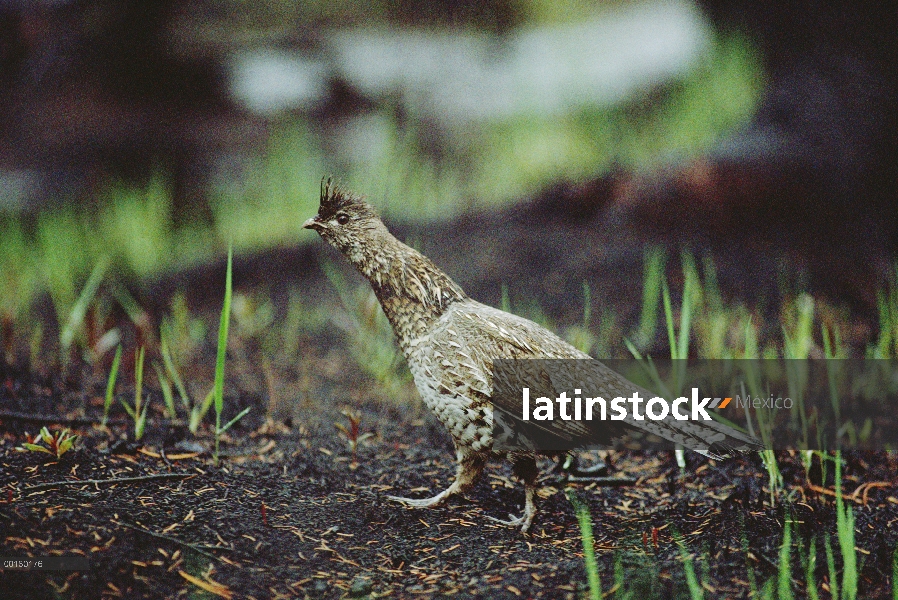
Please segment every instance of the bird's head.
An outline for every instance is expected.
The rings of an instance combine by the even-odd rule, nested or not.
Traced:
[[[317,231],[326,242],[339,250],[354,263],[361,261],[370,253],[370,245],[377,243],[377,238],[387,231],[375,209],[362,198],[340,189],[330,178],[321,181],[320,207],[317,215],[309,219],[303,224],[304,228]]]

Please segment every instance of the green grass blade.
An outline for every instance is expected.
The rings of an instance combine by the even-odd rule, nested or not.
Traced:
[[[144,434],[147,417],[148,409],[150,405],[150,397],[148,394],[147,399],[142,411],[138,416],[135,425],[135,440],[141,440]]]
[[[214,388],[208,392],[203,401],[199,405],[195,405],[192,409],[190,415],[189,430],[195,434],[198,430],[200,424],[212,405],[214,393]]]
[[[224,433],[232,426],[241,419],[249,413],[252,407],[247,407],[242,411],[230,421],[221,428],[220,433]]]
[[[841,486],[841,452],[836,450],[835,478],[837,530],[837,537],[843,561],[842,588],[841,600],[853,600],[857,597],[858,575],[857,557],[855,549],[855,517],[851,506],[845,506],[842,499]]]
[[[828,534],[825,538],[825,550],[827,561],[827,566],[829,578],[829,583],[831,598],[836,599],[840,597],[839,592],[838,577],[836,569],[834,555]]]
[[[138,350],[135,366],[135,394],[134,409],[136,413],[140,413],[142,404],[143,378],[145,351],[143,346]]]
[[[98,290],[109,264],[109,257],[103,257],[94,267],[83,289],[72,307],[68,318],[60,334],[60,346],[63,362],[68,360],[69,352],[75,336],[82,326],[89,306]]]
[[[122,351],[121,344],[117,348],[111,367],[106,389],[102,422],[102,426],[106,425],[114,394],[114,391],[120,365]]]
[[[587,281],[585,279],[582,284],[584,298],[583,321],[583,327],[587,329],[590,327],[592,304],[591,297],[591,289]]]
[[[778,582],[778,596],[779,600],[791,600],[793,596],[791,584],[791,521],[788,515],[785,524],[783,538],[779,553]]]
[[[182,404],[188,412],[191,410],[191,402],[182,379],[175,366],[171,354],[167,341],[166,336],[162,336],[160,344],[160,350],[167,375],[173,382],[180,396]]]
[[[655,246],[646,251],[644,262],[643,286],[641,310],[638,330],[635,338],[637,343],[644,348],[650,346],[656,331],[658,316],[658,305],[661,293],[666,260],[666,255],[663,248]]]
[[[572,491],[568,491],[567,496],[575,510],[581,534],[582,545],[584,554],[584,566],[586,571],[589,590],[589,596],[590,600],[602,600],[602,594],[601,585],[595,553],[594,546],[594,541],[591,516],[588,508],[579,501]]]
[[[136,414],[133,408],[126,402],[124,400],[120,400],[120,402],[125,409],[128,414],[131,418],[136,420]]]
[[[812,538],[810,543],[806,565],[806,587],[809,600],[819,600],[815,575],[817,562],[816,543],[816,538]]]
[[[81,437],[77,435],[67,437],[63,435],[60,442],[58,454],[60,457],[74,447],[74,446]]]
[[[631,340],[624,338],[624,343],[626,347],[633,357],[639,360],[644,359],[642,355]]]
[[[666,281],[662,281],[662,298],[665,315],[671,357],[674,361],[678,358],[677,353],[677,347],[676,338],[674,330],[674,322],[669,288]]]
[[[117,284],[113,289],[113,295],[125,312],[132,323],[140,327],[147,321],[147,314],[126,288]]]
[[[220,437],[221,431],[221,415],[223,411],[223,393],[225,364],[232,296],[232,246],[229,245],[228,252],[224,299],[220,321],[213,393],[213,402],[216,414],[214,464],[218,464]]]
[[[144,346],[137,351],[135,366],[135,385],[134,406],[132,407],[122,400],[121,403],[134,422],[135,439],[139,440],[142,438],[145,426],[145,422],[149,403],[143,406],[142,392],[143,384],[143,371],[145,352]]]
[[[213,397],[216,414],[220,415],[223,409],[223,391],[225,367],[225,363],[232,296],[232,250],[230,245],[228,251],[224,300],[220,320],[214,380],[214,388]]]
[[[629,598],[633,593],[625,593],[625,581],[626,577],[622,560],[621,555],[617,552],[614,562],[614,589],[617,590],[615,598]]]
[[[175,419],[177,416],[172,389],[172,384],[164,373],[162,368],[154,361],[153,365],[161,391],[163,395],[163,399],[166,409],[169,419]]]
[[[692,557],[685,543],[680,534],[675,533],[673,537],[679,549],[680,555],[683,561],[684,572],[689,593],[691,600],[702,600],[704,597],[704,592],[697,578],[695,571]]]
[[[740,528],[740,534],[741,548],[745,558],[746,572],[749,584],[750,597],[758,597],[758,592],[757,579],[749,558],[750,550],[750,546],[745,525],[745,520],[744,516],[739,514]]]
[[[693,307],[696,296],[701,293],[693,260],[689,254],[683,256],[684,283],[680,317],[680,324],[677,341],[677,354],[675,358],[684,359],[688,358],[690,335]]]

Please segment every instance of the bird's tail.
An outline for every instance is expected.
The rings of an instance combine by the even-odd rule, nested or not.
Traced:
[[[760,450],[764,447],[759,440],[734,428],[715,421],[686,421],[664,420],[654,422],[646,421],[640,422],[640,428],[699,453],[710,458],[719,459],[728,458],[741,453]]]

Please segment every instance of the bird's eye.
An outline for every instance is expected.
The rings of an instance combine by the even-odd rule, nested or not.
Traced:
[[[344,213],[340,213],[342,214],[337,215],[337,222],[341,225],[345,225],[350,219],[348,215]]]

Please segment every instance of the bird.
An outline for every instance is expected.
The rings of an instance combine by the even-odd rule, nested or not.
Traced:
[[[494,436],[494,417],[521,409],[503,394],[494,393],[494,366],[514,358],[517,365],[540,364],[539,359],[553,360],[561,369],[537,367],[535,372],[523,374],[538,393],[548,394],[560,384],[592,385],[609,396],[628,396],[636,391],[654,396],[534,322],[473,300],[455,281],[426,256],[392,236],[374,207],[362,196],[349,192],[329,179],[322,179],[318,214],[304,222],[303,227],[317,232],[325,242],[339,251],[368,280],[390,324],[423,401],[450,433],[456,449],[456,473],[451,485],[436,495],[423,499],[388,496],[390,500],[418,509],[438,506],[454,495],[463,494],[474,485],[492,456],[510,460],[513,474],[523,482],[525,491],[523,514],[505,520],[487,517],[528,532],[536,515],[537,449],[521,447],[500,452]],[[714,421],[628,420],[618,426],[654,434],[713,458],[758,448],[757,439]],[[584,422],[557,420],[538,425],[550,438],[566,442],[591,439],[597,432]]]

